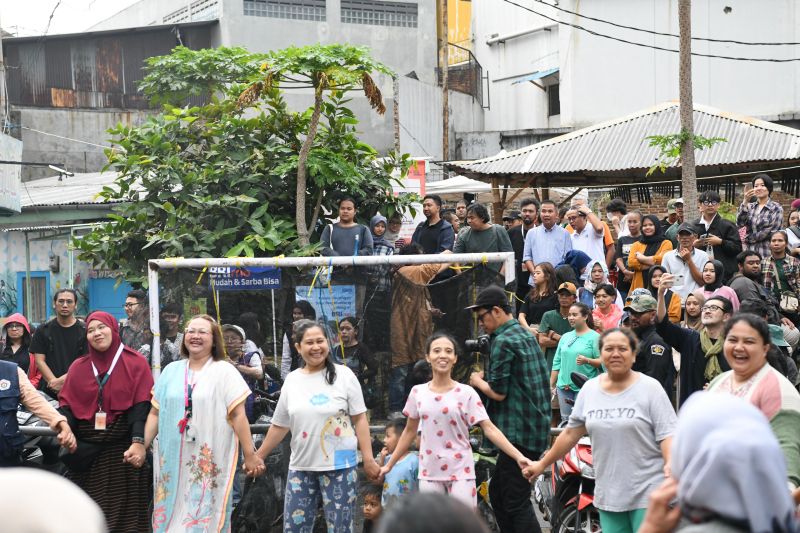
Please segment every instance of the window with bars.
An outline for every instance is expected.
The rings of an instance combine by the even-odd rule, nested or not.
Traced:
[[[418,7],[416,3],[407,3],[371,0],[341,0],[341,19],[343,23],[347,23],[405,27],[411,27],[416,28],[418,24]]]
[[[244,4],[244,15],[277,18],[301,20],[322,21],[326,21],[326,7],[325,0],[243,0]]]

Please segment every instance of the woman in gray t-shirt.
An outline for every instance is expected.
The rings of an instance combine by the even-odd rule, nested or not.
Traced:
[[[592,440],[592,451],[596,480],[594,505],[599,511],[602,530],[620,533],[636,532],[643,520],[648,503],[648,496],[664,479],[666,467],[669,463],[669,450],[676,423],[676,415],[659,381],[631,370],[637,349],[637,339],[629,332],[614,328],[604,332],[599,340],[600,354],[606,373],[589,380],[579,392],[567,427],[543,458],[523,471],[527,478],[533,480],[549,466],[575,446],[580,438],[588,433]]]

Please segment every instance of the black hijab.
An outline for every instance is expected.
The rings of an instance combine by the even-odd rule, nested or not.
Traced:
[[[655,225],[655,233],[650,236],[645,235],[642,228],[641,240],[646,246],[644,253],[645,256],[654,256],[666,238],[664,236],[661,222],[656,215],[646,215],[642,221],[642,227],[643,229],[644,220],[649,220]]]
[[[724,274],[724,266],[720,261],[712,259],[708,261],[704,264],[703,269],[705,269],[705,267],[708,263],[712,263],[714,267],[715,271],[715,280],[713,284],[704,284],[704,290],[712,292],[719,288],[723,286]]]

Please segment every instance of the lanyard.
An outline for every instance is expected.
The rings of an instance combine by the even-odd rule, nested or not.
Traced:
[[[103,412],[103,391],[104,387],[108,381],[111,374],[117,363],[124,347],[121,343],[112,361],[112,363],[109,369],[105,374],[101,380],[99,377],[99,373],[93,361],[92,364],[92,368],[94,375],[94,377],[98,385],[98,400],[97,398],[99,412]]]
[[[198,372],[193,373],[192,380],[190,383],[189,378],[189,362],[187,361],[184,378],[184,416],[178,423],[179,432],[182,434],[189,428],[189,423],[192,417],[192,398],[193,392],[196,388],[198,379]],[[207,368],[213,360],[213,358],[209,358],[200,371],[201,372]]]

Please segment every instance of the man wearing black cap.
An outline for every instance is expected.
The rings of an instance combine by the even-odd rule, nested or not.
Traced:
[[[662,265],[672,276],[683,276],[683,282],[678,282],[670,289],[681,297],[682,302],[686,301],[687,296],[703,284],[702,271],[705,263],[710,259],[705,251],[693,247],[696,239],[695,227],[691,224],[685,222],[679,226],[677,233],[678,245],[677,249],[667,252],[662,259]]]
[[[657,308],[657,301],[651,294],[635,295],[623,309],[630,315],[630,326],[636,334],[640,341],[634,364],[633,369],[657,380],[661,384],[671,401],[673,398],[673,388],[676,372],[672,355],[672,349],[657,332],[654,324]]]
[[[734,274],[738,271],[737,256],[742,250],[742,245],[737,226],[732,222],[723,218],[718,214],[721,198],[717,191],[704,191],[699,198],[699,210],[702,216],[694,222],[695,230],[699,237],[694,245],[697,249],[705,250],[709,258],[718,260],[723,264],[724,270],[723,284],[727,285]]]
[[[470,378],[470,384],[489,398],[487,411],[491,419],[513,445],[531,460],[536,460],[547,447],[550,418],[550,397],[544,355],[531,333],[513,318],[508,298],[504,290],[496,286],[490,286],[480,292],[474,305],[467,308],[473,312],[482,328],[491,335],[491,351],[486,372],[474,372]],[[530,484],[523,476],[519,466],[513,459],[502,452],[498,452],[496,467],[490,483],[489,492],[494,513],[501,533],[541,532],[530,501]]]

